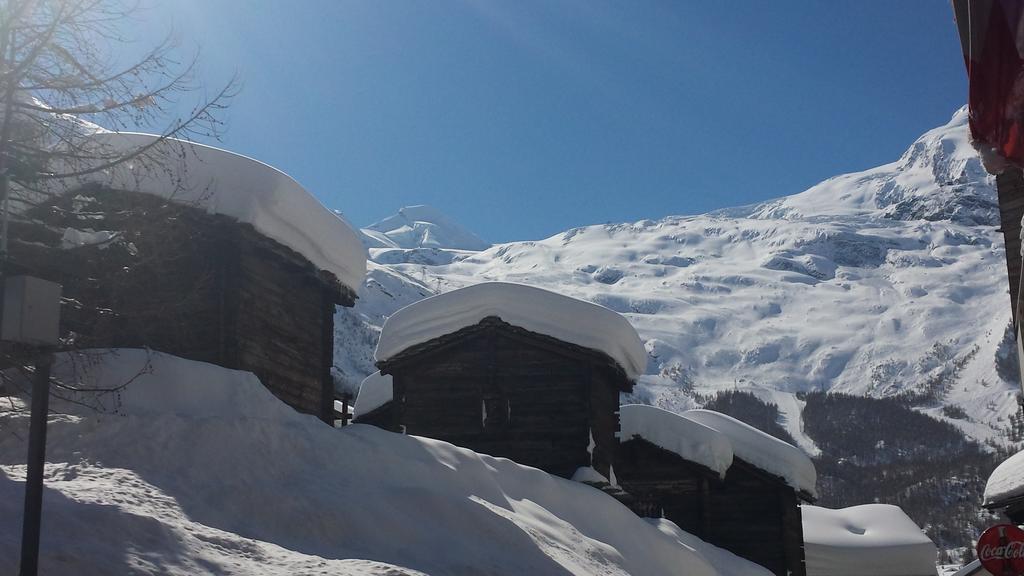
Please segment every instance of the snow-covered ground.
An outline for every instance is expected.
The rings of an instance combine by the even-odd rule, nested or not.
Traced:
[[[84,394],[74,398],[105,406],[101,413],[70,402],[54,402],[48,438],[41,572],[48,575],[177,574],[502,575],[677,575],[768,576],[768,571],[682,532],[668,521],[643,521],[604,492],[502,459],[482,455],[438,441],[394,434],[361,424],[334,430],[313,417],[298,414],[272,396],[253,375],[140,350],[125,350],[86,361],[58,363],[54,371],[66,382],[91,387],[112,387],[133,380],[122,391],[99,398]],[[0,574],[16,572],[20,534],[27,416],[4,401],[0,411]]]
[[[1005,442],[1005,429],[1018,386],[1011,371],[999,370],[1001,360],[1013,360],[1012,340],[1004,339],[1010,322],[1004,257],[993,184],[967,142],[966,113],[961,110],[945,125],[925,134],[896,162],[859,173],[836,177],[797,195],[756,205],[698,215],[583,227],[542,240],[500,244],[478,252],[432,248],[371,250],[371,273],[355,309],[345,313],[370,340],[389,314],[419,297],[487,281],[507,281],[534,285],[605,306],[626,316],[643,338],[649,359],[632,400],[681,411],[695,407],[692,392],[706,394],[728,389],[748,390],[779,405],[786,428],[806,452],[813,455],[818,450],[802,430],[800,391],[826,390],[879,397],[910,393],[939,400],[918,402],[920,410],[951,421],[975,439]],[[346,380],[351,388],[374,369],[369,361],[364,366],[346,365]],[[967,417],[951,418],[943,406],[961,407]],[[369,357],[373,345],[349,352],[357,356]],[[348,338],[349,325],[339,324],[339,339]]]

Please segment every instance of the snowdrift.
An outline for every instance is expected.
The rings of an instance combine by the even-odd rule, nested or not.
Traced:
[[[801,507],[805,544],[805,557],[808,576],[861,576],[868,574],[875,576],[935,576],[937,552],[935,545],[899,507],[885,504],[868,504],[836,510],[806,505]]]
[[[476,324],[488,316],[497,316],[509,324],[580,346],[604,352],[618,363],[631,379],[646,371],[647,353],[636,331],[623,316],[602,306],[531,286],[502,282],[485,282],[438,295],[409,305],[390,316],[384,324],[375,354],[376,361],[386,360],[411,347]]]
[[[55,402],[49,433],[41,572],[49,575],[130,574],[251,574],[616,575],[768,575],[765,570],[700,541],[664,521],[647,523],[598,490],[504,460],[485,456],[438,441],[398,435],[359,424],[335,430],[278,402],[251,374],[138,350],[123,350],[94,362],[77,362],[75,378],[71,378],[69,356],[62,356],[54,371],[86,386],[112,386],[137,378],[120,392],[97,398],[107,412],[99,413],[68,402]],[[23,432],[0,434],[0,573],[15,573],[20,532],[27,416],[4,409],[0,414],[0,429]]]

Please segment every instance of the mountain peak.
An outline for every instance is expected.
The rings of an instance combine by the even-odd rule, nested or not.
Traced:
[[[480,251],[489,248],[490,244],[439,210],[429,205],[414,205],[400,208],[397,213],[372,224],[363,230],[365,243],[371,248],[400,248],[404,249],[427,248],[466,250]]]
[[[876,215],[892,220],[946,220],[966,224],[994,224],[998,222],[998,210],[993,182],[982,166],[978,155],[969,142],[968,116],[966,107],[958,110],[946,124],[924,133],[894,162],[859,172],[840,175],[824,181],[801,193],[749,207],[750,215],[762,218],[802,218],[826,216]]]

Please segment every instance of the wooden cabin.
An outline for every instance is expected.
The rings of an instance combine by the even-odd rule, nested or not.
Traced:
[[[646,353],[635,331],[621,315],[602,307],[533,287],[504,283],[483,283],[429,298],[398,311],[385,322],[375,356],[382,375],[391,377],[392,399],[368,412],[357,407],[356,421],[372,423],[387,429],[444,440],[486,454],[504,457],[570,479],[578,469],[591,467],[608,478],[617,443],[619,393],[633,390],[634,378],[646,364]]]
[[[798,449],[768,436],[727,416],[707,411],[692,411],[679,415],[648,406],[624,406],[620,408],[622,425],[621,442],[615,464],[615,476],[620,487],[632,497],[630,507],[640,516],[665,518],[704,540],[763,566],[780,576],[805,574],[800,502],[811,500],[813,491],[813,465]],[[765,465],[774,459],[778,466]]]
[[[271,238],[278,227],[254,217],[255,224],[198,203],[166,198],[155,185],[130,191],[94,181],[43,199],[39,204],[19,213],[12,223],[10,248],[14,271],[56,281],[63,286],[61,330],[67,348],[150,348],[186,358],[253,372],[278,398],[300,411],[333,422],[334,387],[332,377],[335,306],[353,306],[357,279],[366,266],[353,258],[351,273],[321,260],[305,245],[288,237]],[[315,228],[318,217],[323,225],[342,227],[341,236],[358,243],[357,235],[284,174],[263,164],[216,149],[198,147],[202,168],[215,171],[215,199],[221,207],[240,200],[231,194],[244,194],[243,202],[267,200],[255,187],[266,185],[299,205],[305,203],[314,216],[304,225]]]

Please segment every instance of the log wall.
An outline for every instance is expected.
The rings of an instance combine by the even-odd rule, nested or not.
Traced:
[[[581,353],[577,347],[519,329],[492,318],[397,359],[380,363],[381,372],[393,375],[395,401],[393,405],[395,427],[410,434],[440,439],[490,455],[505,457],[565,477],[571,477],[579,467],[592,465],[588,446],[593,433],[595,468],[607,475],[616,448],[618,390],[629,383],[602,358],[592,353]]]

